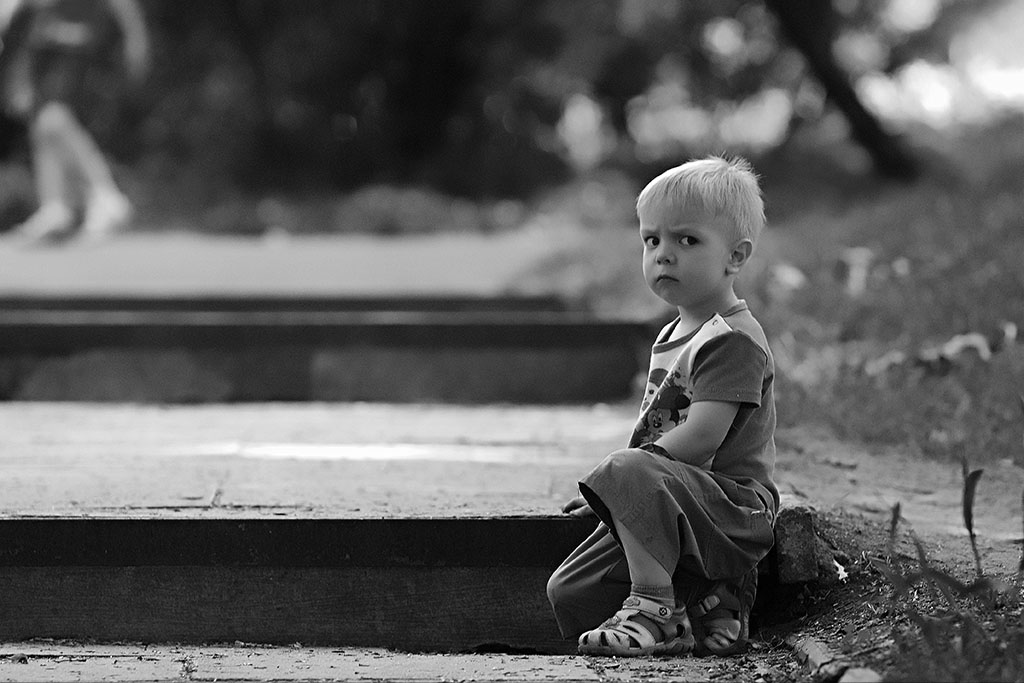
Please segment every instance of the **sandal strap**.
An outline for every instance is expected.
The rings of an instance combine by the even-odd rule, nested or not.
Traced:
[[[658,643],[657,636],[646,628],[631,620],[621,619],[614,620],[614,617],[590,633],[598,634],[602,632],[609,634],[616,634],[622,640],[622,644],[631,650],[640,649],[646,649]],[[637,641],[638,647],[628,647],[629,637]]]
[[[757,569],[755,568],[738,579],[718,582],[698,600],[691,610],[691,615],[699,618],[712,611],[727,611],[741,615],[750,611],[756,596],[757,584]],[[704,610],[702,604],[704,600],[713,595],[717,596],[719,600],[717,605],[709,610]]]
[[[699,657],[711,654],[719,656],[728,656],[746,651],[749,634],[749,620],[757,589],[757,569],[756,568],[737,579],[717,582],[690,610],[690,614],[695,620],[694,625],[698,636],[695,650]],[[703,602],[713,594],[719,599],[719,604],[709,609],[704,607]],[[717,636],[728,643],[724,645],[717,643],[708,646],[707,641],[713,636]]]
[[[622,608],[614,615],[624,620],[629,616],[640,614],[662,625],[668,622],[673,615],[674,609],[656,601],[641,596],[631,595],[623,602]]]

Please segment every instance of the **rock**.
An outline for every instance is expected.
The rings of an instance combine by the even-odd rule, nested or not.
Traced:
[[[881,676],[871,669],[860,667],[854,667],[846,670],[840,678],[838,683],[879,683],[883,680]]]
[[[794,584],[818,580],[821,574],[819,558],[819,549],[823,543],[814,532],[813,513],[809,507],[802,505],[781,507],[775,526],[776,543],[775,548],[778,570],[778,581],[782,584]],[[833,571],[830,560],[827,565]]]

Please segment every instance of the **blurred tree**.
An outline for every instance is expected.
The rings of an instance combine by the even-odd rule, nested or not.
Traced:
[[[260,96],[258,140],[282,163],[283,169],[264,169],[246,174],[254,181],[288,182],[288,169],[303,164],[313,167],[318,177],[331,184],[402,180],[414,174],[417,165],[444,141],[439,134],[478,77],[476,65],[465,50],[475,26],[476,5],[462,0],[435,5],[423,3],[336,2],[321,0],[297,6],[269,0],[241,0],[233,6],[241,42],[253,66]]]
[[[158,30],[165,40],[165,68],[151,114],[160,135],[151,142],[178,150],[212,171],[218,170],[251,186],[294,188],[344,188],[373,182],[434,182],[468,194],[522,194],[565,172],[558,157],[537,148],[533,118],[558,116],[558,104],[540,99],[516,77],[525,62],[549,58],[558,48],[559,36],[537,17],[543,2],[510,3],[451,0],[442,4],[380,0],[283,2],[279,0],[209,0],[185,11],[176,0],[152,0]]]
[[[155,200],[214,203],[233,193],[335,192],[373,183],[423,184],[468,197],[524,196],[567,178],[571,172],[560,126],[569,102],[592,102],[616,142],[603,153],[618,165],[662,164],[697,153],[727,149],[754,155],[784,143],[798,121],[820,117],[826,100],[814,103],[821,92],[849,117],[852,135],[871,152],[879,169],[899,175],[910,167],[906,155],[857,96],[853,82],[859,75],[835,55],[850,34],[866,37],[890,59],[908,61],[917,50],[937,55],[953,33],[944,17],[973,6],[974,0],[941,1],[936,18],[902,30],[883,21],[897,0],[627,0],[448,0],[442,4],[408,0],[196,0],[147,0],[146,9],[154,40],[154,69],[142,97],[126,102],[109,148],[129,160]],[[934,41],[925,40],[933,23],[938,34]]]
[[[842,70],[834,56],[833,48],[839,29],[839,17],[831,3],[818,0],[765,0],[768,6],[778,18],[786,33],[805,57],[815,75],[824,87],[828,96],[838,107],[849,121],[853,137],[869,152],[879,172],[889,176],[906,178],[915,175],[915,164],[900,140],[887,132],[877,118],[864,106],[851,83],[849,75]]]

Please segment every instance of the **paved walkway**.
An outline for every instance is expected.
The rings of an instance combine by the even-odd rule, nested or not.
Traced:
[[[636,412],[632,403],[589,406],[436,405],[359,403],[248,404],[184,406],[82,403],[0,402],[0,516],[191,516],[286,515],[300,517],[409,517],[556,514],[560,505],[575,493],[578,478],[610,451],[624,445]],[[918,461],[895,450],[876,455],[806,430],[783,430],[779,435],[777,478],[783,493],[806,499],[823,508],[838,506],[886,524],[891,506],[900,501],[903,516],[921,531],[963,536],[959,464]],[[978,494],[974,520],[979,534],[1010,560],[1020,528],[1019,499],[1024,470],[1005,461],[988,466]]]
[[[728,660],[677,658],[612,659],[569,656],[547,656],[512,654],[409,654],[377,649],[286,647],[266,647],[240,643],[200,647],[173,645],[81,645],[45,643],[0,644],[0,681],[31,683],[38,681],[256,681],[379,681],[402,682],[507,681],[555,681],[572,682],[754,680],[762,674],[753,663],[739,658]]]
[[[287,514],[294,517],[414,517],[554,514],[575,492],[575,481],[609,451],[622,445],[631,427],[633,410],[623,406],[581,406],[541,407],[362,404],[252,404],[201,406],[169,406],[57,403],[0,403],[0,515],[5,516],[188,516],[219,517]]]

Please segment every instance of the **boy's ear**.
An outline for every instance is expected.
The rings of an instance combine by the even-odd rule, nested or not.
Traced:
[[[726,270],[728,274],[737,274],[750,257],[753,251],[753,244],[751,240],[744,238],[736,243],[730,255]]]

